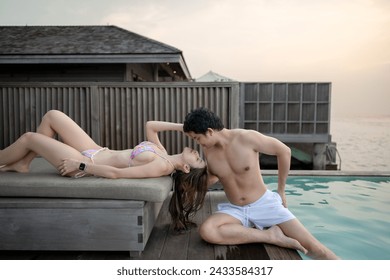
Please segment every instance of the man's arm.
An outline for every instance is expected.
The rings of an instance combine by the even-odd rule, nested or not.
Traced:
[[[291,158],[291,151],[289,147],[277,139],[275,138],[264,135],[256,131],[248,131],[248,138],[251,144],[254,145],[255,149],[257,152],[276,156],[278,164],[278,187],[277,191],[281,197],[283,202],[283,206],[287,207],[286,199],[285,194],[285,188],[286,182],[290,168]]]
[[[287,207],[287,203],[285,193],[285,188],[286,182],[290,168],[291,158],[291,151],[289,147],[282,143],[281,147],[276,153],[278,165],[278,189],[277,191],[281,197],[284,206]]]

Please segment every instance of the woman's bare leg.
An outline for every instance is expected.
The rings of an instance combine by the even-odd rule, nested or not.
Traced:
[[[79,151],[70,146],[63,143],[52,138],[38,133],[29,132],[24,134],[16,141],[11,145],[3,150],[0,151],[0,165],[6,165],[10,162],[17,162],[24,158],[31,152],[33,152],[43,157],[55,167],[57,168],[61,163],[64,158],[72,158],[82,160],[86,159]]]
[[[74,148],[80,152],[89,149],[98,149],[103,147],[97,145],[91,137],[76,123],[69,117],[65,114],[56,110],[52,110],[47,112],[43,118],[40,126],[38,127],[37,132],[48,136],[52,137],[56,134],[60,136],[61,140],[66,144]]]
[[[91,149],[97,149],[102,148],[94,142],[85,131],[78,126],[74,121],[65,114],[59,111],[55,110],[51,110],[46,113],[42,119],[41,123],[37,129],[37,133],[39,133],[49,137],[54,137],[55,135],[59,135],[63,142],[68,145],[74,148],[80,152],[84,150]],[[16,162],[10,163],[3,167],[0,167],[0,171],[7,171],[28,172],[31,161],[36,157],[36,152],[31,151],[24,157]]]

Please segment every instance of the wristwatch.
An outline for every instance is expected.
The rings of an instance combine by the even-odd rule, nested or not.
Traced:
[[[86,167],[86,164],[84,163],[80,163],[79,168],[79,170],[84,171],[85,171]]]

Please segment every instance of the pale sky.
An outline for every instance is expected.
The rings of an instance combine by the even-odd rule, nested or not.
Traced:
[[[332,82],[332,117],[390,115],[390,0],[188,0],[112,0],[108,1],[92,0],[0,0],[0,25],[115,25],[182,50],[185,59],[193,78],[198,78],[210,70],[241,82]]]

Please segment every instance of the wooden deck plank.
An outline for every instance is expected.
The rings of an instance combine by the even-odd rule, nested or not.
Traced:
[[[264,244],[264,246],[268,256],[270,256],[270,260],[300,260],[302,259],[297,250],[290,249],[286,248],[282,248],[271,244]]]
[[[184,234],[179,234],[173,233],[173,230],[171,226],[169,230],[170,232],[171,233],[167,235],[167,238],[160,259],[167,260],[183,260],[187,259],[187,254],[189,239],[189,234],[188,232]]]
[[[141,256],[142,260],[144,254],[149,254],[151,259],[161,259],[165,260],[180,259],[187,259],[188,238],[188,234],[176,234],[173,229],[171,225],[171,218],[169,212],[169,203],[171,196],[169,196],[165,201],[162,210],[159,215],[158,220],[162,227],[164,227],[164,232],[159,232],[162,230],[156,226],[152,231],[153,239],[161,234],[164,239],[159,256],[147,252],[150,247],[145,248],[144,252]]]
[[[190,234],[190,239],[187,258],[193,260],[206,260],[215,259],[214,249],[213,245],[206,242],[200,237],[199,232],[199,225],[210,215],[211,211],[210,202],[209,204],[210,198],[210,193],[207,193],[205,199],[205,203],[203,207],[197,212],[192,221],[197,224],[197,227],[192,228]]]

